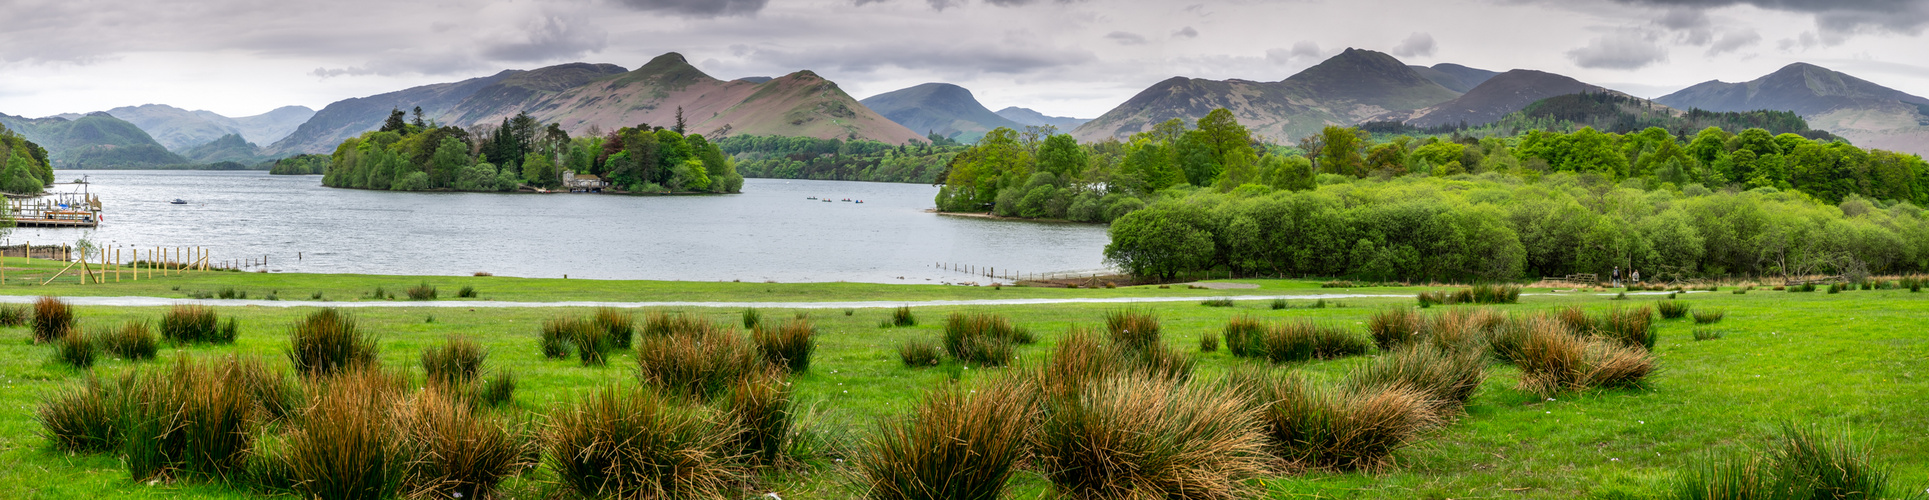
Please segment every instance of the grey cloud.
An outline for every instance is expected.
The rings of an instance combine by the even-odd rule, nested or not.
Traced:
[[[1804,32],[1796,38],[1786,39],[1780,40],[1777,45],[1779,49],[1786,52],[1791,51],[1806,50],[1822,44],[1814,32]]]
[[[935,10],[942,11],[951,7],[956,7],[964,5],[965,0],[927,0],[928,4]]]
[[[488,69],[489,65],[473,57],[458,53],[393,53],[379,57],[361,66],[334,68],[317,68],[309,73],[314,76],[325,78],[344,76],[367,76],[371,75],[388,76],[411,74],[436,75],[457,73]]]
[[[1078,2],[1083,0],[985,0],[988,4],[1007,7],[1022,6],[1043,3],[1053,3],[1066,4]]]
[[[1316,59],[1321,58],[1322,52],[1317,43],[1309,40],[1296,42],[1291,49],[1269,49],[1266,53],[1266,59],[1275,64],[1288,64],[1295,60]]]
[[[769,0],[619,0],[618,3],[637,10],[663,12],[693,17],[746,16],[754,15],[765,7]]]
[[[1147,43],[1147,39],[1143,36],[1138,34],[1120,31],[1116,31],[1106,35],[1105,38],[1109,39],[1124,45],[1137,45]]]
[[[755,49],[747,58],[767,65],[788,68],[804,68],[863,73],[871,73],[886,67],[920,70],[954,71],[1019,74],[1089,62],[1096,57],[1087,51],[997,44],[880,43],[871,45],[832,47],[813,47],[794,50],[770,49]]]
[[[1176,31],[1171,35],[1175,38],[1185,38],[1189,39],[1199,37],[1199,32],[1192,27],[1188,26]]]
[[[1392,49],[1392,54],[1399,57],[1430,56],[1435,53],[1435,41],[1429,33],[1417,32],[1412,34],[1406,39]]]
[[[1826,36],[1841,36],[1866,30],[1895,32],[1913,35],[1921,33],[1924,26],[1929,24],[1929,1],[1919,0],[1610,0],[1622,4],[1703,9],[1742,5],[1749,5],[1764,9],[1814,14],[1817,25]]]
[[[1618,69],[1629,70],[1642,68],[1667,59],[1667,51],[1649,39],[1632,33],[1618,33],[1594,39],[1589,45],[1567,52],[1567,57],[1580,67],[1599,69]]]
[[[1291,55],[1299,57],[1307,57],[1316,58],[1321,57],[1323,53],[1319,45],[1315,42],[1309,40],[1301,41],[1295,43],[1291,50]]]
[[[1666,11],[1657,22],[1661,27],[1679,32],[1679,41],[1686,44],[1700,46],[1709,44],[1713,39],[1713,23],[1703,10],[1688,8],[1673,8]]]
[[[1762,40],[1762,36],[1753,29],[1728,32],[1718,40],[1714,41],[1707,52],[1707,56],[1714,56],[1735,51],[1739,49],[1757,44]]]
[[[483,48],[482,55],[490,59],[517,62],[533,62],[577,57],[589,52],[601,51],[607,44],[608,33],[579,16],[571,18],[550,14],[532,21],[524,27],[524,39],[498,42]]]

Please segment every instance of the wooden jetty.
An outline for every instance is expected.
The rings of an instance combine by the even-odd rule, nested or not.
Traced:
[[[66,228],[92,228],[100,225],[102,204],[98,197],[82,192],[80,193],[57,193],[39,197],[19,199],[9,199],[9,212],[13,217],[17,227]]]

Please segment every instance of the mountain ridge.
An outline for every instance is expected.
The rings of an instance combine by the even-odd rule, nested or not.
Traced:
[[[1024,125],[997,114],[982,105],[968,89],[952,84],[935,82],[922,84],[865,98],[858,103],[915,132],[932,134],[965,142],[975,142],[987,132],[1000,127],[1021,129]]]
[[[1658,103],[1680,109],[1702,109],[1712,111],[1742,111],[1762,109],[1794,112],[1808,120],[1812,127],[1839,135],[1862,146],[1929,155],[1929,99],[1879,85],[1857,77],[1812,64],[1799,62],[1787,65],[1755,80],[1733,83],[1711,80],[1656,99]]]

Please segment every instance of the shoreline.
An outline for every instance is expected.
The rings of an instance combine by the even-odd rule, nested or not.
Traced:
[[[923,212],[937,215],[990,220],[1046,223],[1067,224],[1110,225],[1100,222],[1082,222],[1063,219],[1042,219],[1000,216],[989,212],[955,212],[943,211],[937,208],[927,208]]]

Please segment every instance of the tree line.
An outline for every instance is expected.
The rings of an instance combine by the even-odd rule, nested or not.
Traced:
[[[594,125],[583,137],[572,137],[557,124],[542,124],[526,114],[504,119],[500,125],[480,125],[469,129],[437,125],[424,119],[418,107],[411,122],[406,113],[396,109],[381,128],[344,141],[328,158],[324,186],[413,191],[429,190],[506,191],[524,188],[559,188],[564,170],[608,180],[616,190],[643,193],[695,192],[740,193],[743,179],[737,172],[734,161],[699,134],[684,134],[681,125],[668,129],[641,124],[602,134]]]
[[[738,169],[745,177],[921,183],[936,184],[948,161],[966,147],[954,141],[934,134],[931,141],[897,145],[864,139],[843,140],[796,137],[741,135],[718,139],[714,142],[738,161]]]
[[[39,145],[0,125],[0,192],[16,194],[40,194],[53,183],[54,177],[47,151]]]

